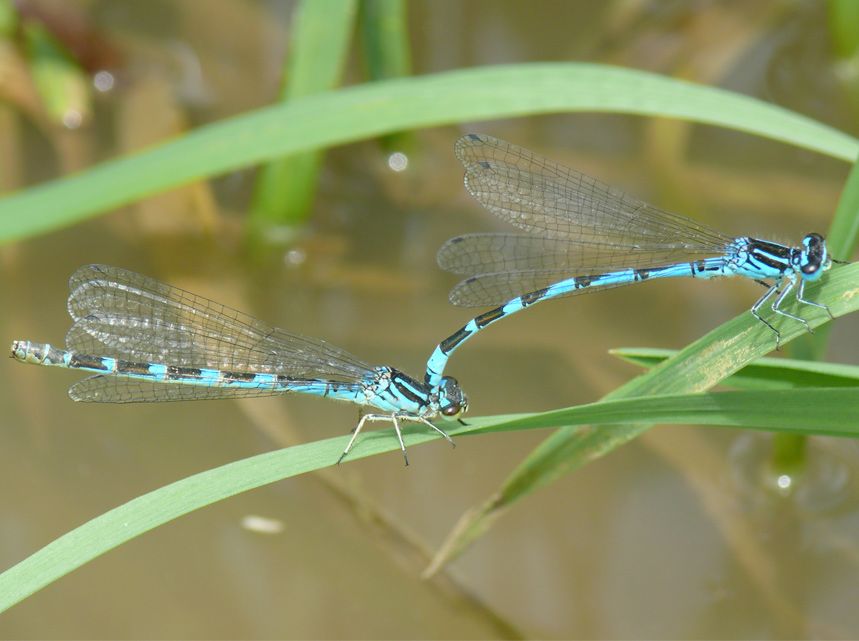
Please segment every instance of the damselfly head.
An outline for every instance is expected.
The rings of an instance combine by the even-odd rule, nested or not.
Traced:
[[[444,376],[439,383],[438,402],[440,412],[446,417],[455,418],[467,411],[468,405],[467,397],[459,385],[458,381],[454,378],[449,376]]]
[[[803,238],[802,243],[802,247],[799,253],[798,266],[802,277],[806,280],[812,281],[816,280],[827,270],[832,266],[832,259],[828,252],[824,238],[819,233],[810,233]]]

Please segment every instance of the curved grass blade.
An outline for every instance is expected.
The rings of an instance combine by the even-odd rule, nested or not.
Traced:
[[[780,389],[802,387],[850,387],[859,386],[859,366],[836,363],[764,357],[756,360],[734,374],[722,381],[722,385],[740,389],[755,390]],[[647,368],[653,367],[677,354],[677,350],[650,348],[618,348],[609,352],[628,362]]]
[[[141,198],[193,181],[289,154],[354,141],[402,130],[461,122],[560,112],[609,112],[678,118],[747,132],[851,161],[859,154],[857,139],[803,116],[747,96],[640,71],[601,65],[577,63],[535,63],[467,69],[417,77],[393,79],[304,97],[202,127],[174,141],[99,165],[86,171],[8,196],[0,200],[0,242],[7,242],[64,227]]]
[[[78,567],[115,547],[160,525],[217,501],[263,485],[330,465],[342,448],[346,436],[293,447],[249,458],[186,478],[137,498],[94,519],[61,537],[0,575],[0,612]],[[459,435],[576,425],[612,424],[620,422],[694,424],[734,427],[747,427],[794,433],[859,437],[859,425],[852,417],[852,410],[859,401],[859,388],[808,388],[775,392],[729,392],[710,394],[668,395],[600,402],[534,415],[475,418],[473,425],[457,428],[450,432]],[[360,453],[356,448],[355,458],[399,448],[394,437],[380,433],[380,437],[363,441]],[[409,434],[409,446],[436,438],[434,433]]]

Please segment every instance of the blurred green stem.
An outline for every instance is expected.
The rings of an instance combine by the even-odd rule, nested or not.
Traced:
[[[829,0],[828,7],[829,27],[836,55],[843,59],[853,57],[859,50],[859,3],[854,0]]]
[[[363,0],[361,4],[360,20],[365,60],[369,79],[374,81],[411,75],[411,55],[409,45],[407,11],[406,3],[402,0]]]
[[[50,32],[39,22],[32,20],[23,22],[23,31],[30,71],[46,114],[52,122],[74,130],[91,117],[91,87],[88,76],[80,66]]]
[[[356,11],[356,0],[303,0],[296,8],[287,58],[284,66],[285,74],[281,97],[284,101],[328,90],[338,85],[342,75]],[[312,203],[322,156],[321,152],[315,151],[282,158],[260,168],[252,203],[249,233],[253,241],[259,240],[277,226],[293,227],[306,219]]]
[[[859,117],[859,3],[855,0],[829,0],[828,5],[829,31],[834,53],[837,59],[833,66],[834,77],[839,81],[853,112],[854,118]]]
[[[412,71],[408,24],[407,3],[403,0],[361,0],[359,24],[361,28],[363,53],[368,78],[373,81],[409,76]],[[383,137],[382,142],[387,150],[407,151],[411,145],[411,137],[408,133],[400,132]]]
[[[0,0],[0,38],[12,38],[18,25],[18,16],[15,8],[10,0]]]
[[[803,435],[780,433],[774,435],[772,446],[772,470],[776,475],[787,474],[791,476],[801,472],[805,468],[807,445],[807,437]]]

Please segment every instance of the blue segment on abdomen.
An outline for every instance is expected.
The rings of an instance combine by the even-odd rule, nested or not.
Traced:
[[[160,380],[166,379],[167,373],[167,366],[162,364],[149,364],[148,369],[150,376],[141,375],[140,378],[154,378]]]
[[[276,386],[278,381],[277,375],[261,373],[257,373],[248,386],[250,387],[261,388],[270,387],[272,388]],[[241,386],[245,386],[243,381]]]
[[[222,378],[222,373],[220,370],[212,369],[200,369],[199,378],[199,383],[203,385],[212,386],[218,386],[218,385]]]

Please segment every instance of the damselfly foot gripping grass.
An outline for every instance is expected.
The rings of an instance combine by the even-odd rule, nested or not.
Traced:
[[[661,210],[608,185],[521,148],[489,136],[472,134],[460,138],[454,150],[465,169],[465,188],[483,207],[527,233],[482,233],[459,236],[448,241],[437,254],[440,267],[468,277],[453,288],[449,298],[455,306],[499,306],[478,316],[438,345],[428,361],[425,382],[431,386],[440,381],[449,356],[461,344],[492,323],[543,300],[586,293],[658,278],[687,277],[706,279],[727,276],[741,276],[755,280],[768,288],[752,307],[750,312],[775,334],[777,349],[781,338],[779,330],[759,312],[769,300],[772,312],[810,327],[806,320],[781,308],[791,290],[799,303],[821,308],[831,315],[827,306],[805,299],[805,283],[817,281],[833,262],[822,235],[810,232],[796,248],[750,237],[731,237],[679,215]]]
[[[215,302],[124,269],[100,265],[83,266],[71,276],[68,310],[74,322],[66,337],[65,348],[23,340],[13,341],[10,355],[21,362],[83,370],[96,374],[72,385],[68,393],[74,401],[123,403],[231,398],[297,393],[347,401],[378,411],[362,416],[338,463],[348,454],[366,421],[384,421],[392,423],[407,465],[408,461],[400,427],[401,422],[422,423],[453,443],[448,435],[430,421],[436,418],[456,418],[467,410],[467,398],[454,378],[444,377],[432,388],[388,366],[372,367],[327,342],[292,334]]]

